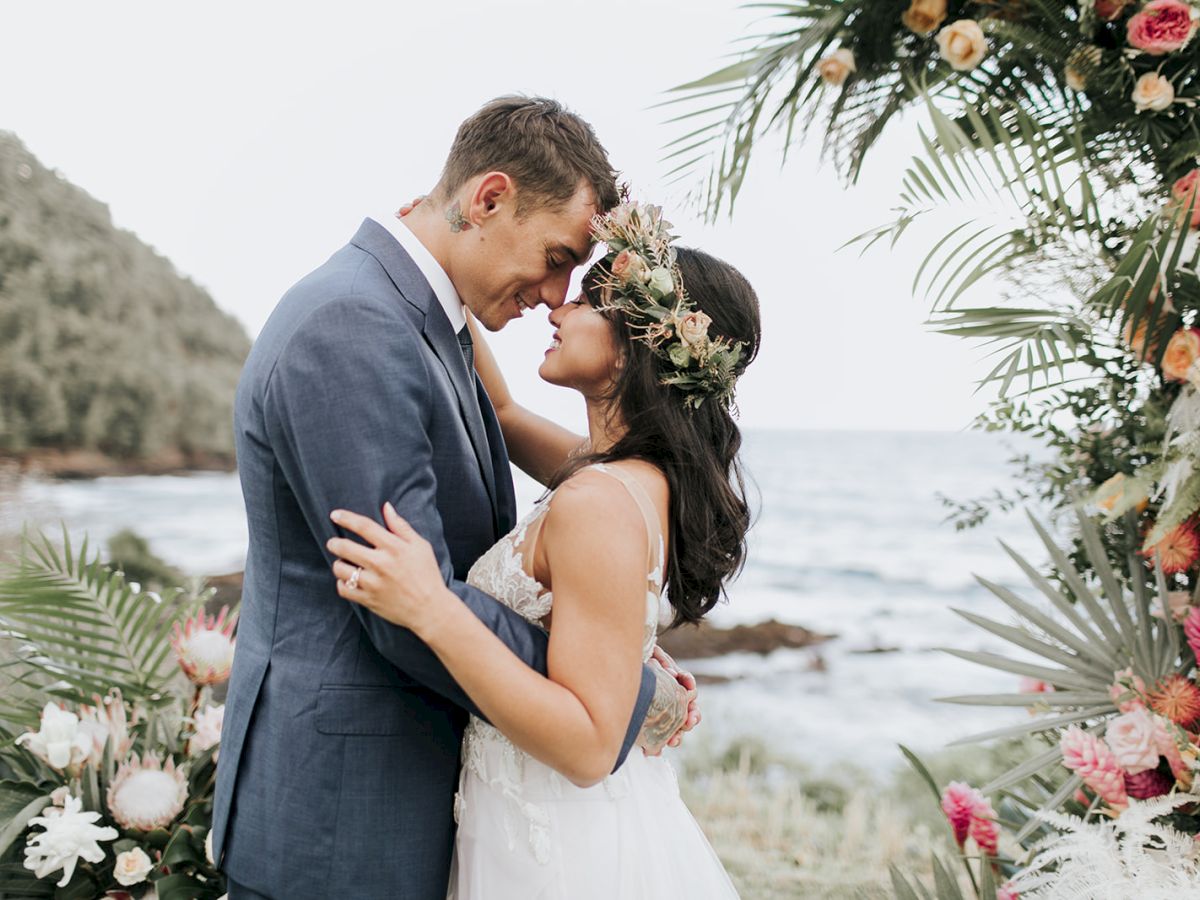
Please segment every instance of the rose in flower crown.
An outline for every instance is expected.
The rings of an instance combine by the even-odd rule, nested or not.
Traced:
[[[592,232],[596,240],[608,245],[603,263],[594,267],[588,275],[601,300],[600,309],[622,313],[634,338],[649,347],[662,362],[662,383],[674,386],[684,393],[687,406],[697,408],[710,396],[725,404],[731,400],[745,344],[708,335],[712,320],[688,297],[676,259],[670,223],[663,219],[660,206],[627,202],[592,220]]]

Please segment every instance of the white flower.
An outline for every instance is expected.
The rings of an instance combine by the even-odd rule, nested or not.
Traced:
[[[108,790],[107,799],[113,819],[124,828],[148,831],[168,826],[181,813],[187,798],[187,781],[182,770],[176,768],[173,760],[168,760],[165,767],[153,753],[146,753],[140,762],[136,757],[121,765]]]
[[[651,271],[648,286],[651,291],[656,297],[660,298],[672,292],[674,288],[672,276],[670,270],[664,267],[657,267]]]
[[[221,737],[221,732],[223,721],[224,705],[213,706],[208,704],[205,709],[196,713],[194,717],[194,732],[191,740],[190,749],[194,752],[203,752],[219,744]]]
[[[981,62],[988,52],[988,44],[980,26],[975,20],[963,19],[954,22],[942,29],[935,38],[941,55],[956,71],[967,71],[973,69]]]
[[[228,679],[232,666],[236,643],[233,634],[237,616],[228,617],[228,607],[223,607],[217,617],[205,616],[203,609],[193,618],[185,621],[182,628],[176,623],[172,643],[178,662],[189,679],[196,685],[208,685],[221,683]]]
[[[149,856],[138,846],[133,849],[122,853],[117,856],[114,871],[114,877],[121,886],[130,886],[143,882],[155,866]]]
[[[54,790],[50,796],[51,802],[54,807],[63,808],[70,796],[70,791],[68,787],[63,786]]]
[[[205,855],[207,860],[210,865],[215,865],[213,854],[213,830],[210,828],[204,840]]]
[[[128,720],[123,700],[119,689],[114,688],[105,699],[95,696],[96,706],[80,706],[80,728],[88,735],[92,742],[92,749],[87,762],[95,766],[100,765],[103,760],[106,743],[111,743],[113,759],[123,759],[128,753],[133,741],[128,728]]]
[[[1135,105],[1137,112],[1152,111],[1162,111],[1170,107],[1175,99],[1175,90],[1169,79],[1153,72],[1146,72],[1137,81],[1131,98]]]
[[[62,812],[50,817],[41,816],[31,819],[29,825],[44,827],[43,833],[31,836],[25,849],[25,867],[33,871],[38,878],[44,878],[61,867],[64,877],[56,884],[63,888],[70,881],[79,858],[94,863],[102,862],[105,854],[98,842],[115,840],[118,836],[117,829],[110,827],[99,827],[94,824],[102,816],[97,812],[82,812],[81,800],[69,796]]]
[[[835,86],[841,86],[850,75],[856,71],[855,59],[852,51],[847,48],[840,48],[818,62],[817,71],[819,75],[826,83]]]
[[[88,759],[93,745],[90,737],[80,730],[78,716],[49,701],[43,709],[39,731],[26,733],[16,739],[16,743],[23,746],[53,768],[61,771],[81,764]]]

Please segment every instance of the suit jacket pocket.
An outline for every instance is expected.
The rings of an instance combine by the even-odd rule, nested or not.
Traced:
[[[316,728],[319,733],[342,735],[394,735],[404,733],[410,725],[410,712],[403,701],[400,690],[393,686],[323,685],[319,688],[316,715]]]

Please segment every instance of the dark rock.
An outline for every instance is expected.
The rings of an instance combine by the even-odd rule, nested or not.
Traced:
[[[800,626],[787,624],[772,619],[751,625],[740,625],[727,629],[701,623],[697,626],[683,626],[660,635],[658,644],[676,659],[692,660],[715,657],[737,652],[750,652],[764,655],[780,648],[804,648],[825,642],[836,636],[817,633]]]

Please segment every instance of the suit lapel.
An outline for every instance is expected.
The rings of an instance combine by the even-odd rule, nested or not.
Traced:
[[[466,427],[491,503],[494,528],[500,528],[496,483],[491,452],[476,390],[474,373],[468,370],[456,335],[434,292],[415,264],[395,239],[378,223],[368,219],[363,222],[351,243],[369,253],[379,261],[404,300],[421,312],[424,320],[423,333],[427,343],[447,373],[456,394],[460,415]],[[497,530],[498,535],[506,532]]]

